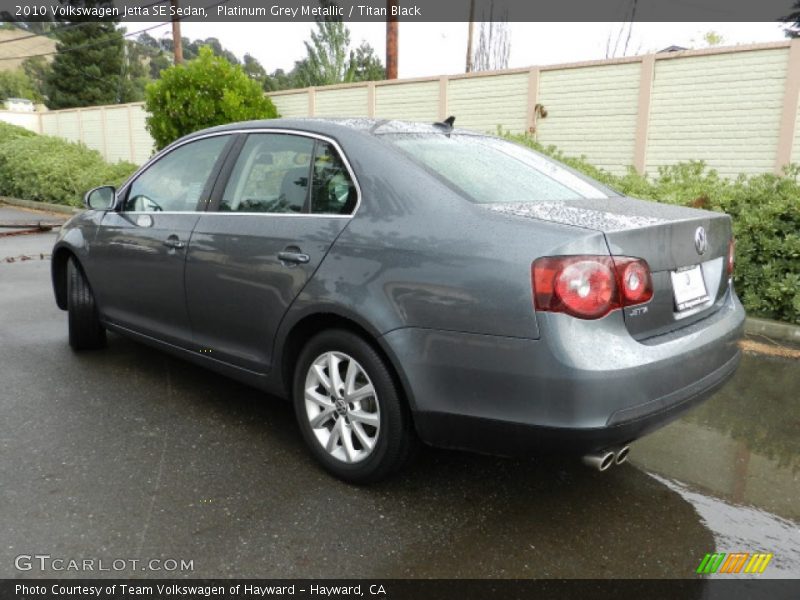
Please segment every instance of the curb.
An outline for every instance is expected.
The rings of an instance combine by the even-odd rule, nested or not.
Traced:
[[[745,333],[760,335],[773,339],[797,343],[800,344],[800,326],[793,325],[787,323],[764,319],[747,317],[745,324]]]
[[[71,215],[83,212],[83,209],[68,206],[43,202],[26,200],[0,196],[0,203],[4,203],[9,205],[32,209],[69,214]]]

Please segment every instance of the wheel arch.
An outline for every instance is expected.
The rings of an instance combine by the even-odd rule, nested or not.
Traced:
[[[54,293],[57,306],[62,310],[67,310],[68,306],[67,295],[67,272],[68,262],[70,258],[75,258],[79,265],[80,262],[73,250],[67,246],[61,246],[54,249],[51,261],[51,274]]]
[[[283,339],[278,367],[279,383],[287,397],[291,397],[292,384],[296,362],[306,343],[315,335],[323,331],[333,329],[344,329],[358,335],[371,345],[388,366],[396,385],[412,414],[412,421],[415,408],[415,403],[411,389],[397,358],[391,350],[382,340],[382,336],[373,327],[350,315],[328,308],[315,312],[306,314],[293,323]]]

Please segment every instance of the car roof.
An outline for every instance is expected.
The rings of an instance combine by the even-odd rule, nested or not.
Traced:
[[[397,120],[358,118],[278,118],[273,119],[249,121],[233,123],[202,130],[188,135],[184,139],[200,136],[210,133],[251,129],[288,129],[320,134],[335,137],[354,135],[413,134],[444,134],[481,135],[476,132],[462,129],[450,128],[444,124],[410,122]]]

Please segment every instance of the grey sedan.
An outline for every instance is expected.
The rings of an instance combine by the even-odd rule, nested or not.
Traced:
[[[69,343],[76,351],[104,347],[109,329],[293,401],[302,436],[319,462],[337,477],[354,482],[376,481],[404,465],[420,443],[508,455],[570,450],[601,471],[626,459],[630,442],[675,418],[723,384],[736,370],[744,313],[732,285],[734,251],[730,219],[727,215],[627,198],[548,158],[508,141],[453,128],[452,121],[427,125],[375,120],[278,120],[231,124],[190,134],[161,151],[118,189],[103,186],[86,194],[87,210],[63,226],[52,255],[52,278],[58,307],[68,311]]]

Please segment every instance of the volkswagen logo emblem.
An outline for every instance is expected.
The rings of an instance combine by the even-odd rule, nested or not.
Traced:
[[[708,244],[706,230],[701,226],[696,229],[694,236],[694,242],[697,253],[700,255],[704,254],[706,252]]]

